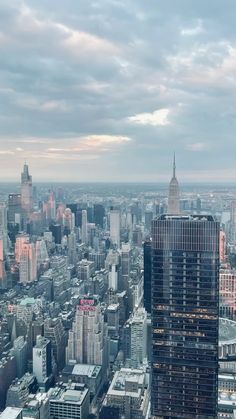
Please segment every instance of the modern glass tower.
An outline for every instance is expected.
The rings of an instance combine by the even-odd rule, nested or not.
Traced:
[[[218,345],[219,253],[219,224],[210,216],[178,216],[162,215],[159,219],[152,221],[152,375],[151,398],[152,418],[212,419],[217,417],[217,405]]]

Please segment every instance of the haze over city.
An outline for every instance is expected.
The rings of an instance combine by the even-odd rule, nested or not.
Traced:
[[[2,0],[0,6],[0,100],[1,108],[0,131],[0,180],[5,181],[16,181],[25,161],[30,164],[35,181],[76,181],[168,182],[173,152],[176,151],[180,182],[232,182],[236,179],[235,158],[235,97],[236,41],[235,26],[236,8],[233,0],[200,1],[175,0],[140,2],[133,0],[123,1],[73,1],[59,2],[55,0],[8,1]]]

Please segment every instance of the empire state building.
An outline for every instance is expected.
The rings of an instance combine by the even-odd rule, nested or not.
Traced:
[[[174,155],[173,168],[173,175],[169,185],[168,205],[168,214],[171,215],[176,215],[180,214],[180,197],[179,186],[178,181],[176,177],[176,170],[175,157]]]

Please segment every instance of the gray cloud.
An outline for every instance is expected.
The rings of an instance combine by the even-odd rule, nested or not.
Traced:
[[[0,7],[0,179],[17,179],[24,159],[28,161],[35,179],[76,180],[108,180],[157,181],[169,178],[172,152],[176,150],[180,177],[184,180],[233,180],[236,175],[234,158],[236,146],[234,135],[236,127],[235,101],[236,85],[236,33],[235,29],[236,7],[234,0],[221,1],[167,0],[158,4],[153,0],[148,3],[134,0],[100,0],[88,2],[87,0],[59,2],[55,0],[2,0]],[[130,140],[115,140],[98,147],[93,146],[103,138]],[[94,149],[77,147],[81,141],[91,141]]]

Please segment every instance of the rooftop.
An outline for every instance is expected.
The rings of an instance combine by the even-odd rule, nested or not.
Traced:
[[[121,370],[116,372],[109,389],[107,395],[110,396],[121,396],[140,397],[143,386],[144,388],[145,378],[145,373],[141,370],[135,369],[121,368]],[[126,383],[130,383],[137,384],[137,388],[136,390],[132,388],[133,391],[127,390],[126,385]]]
[[[228,344],[232,343],[236,343],[236,322],[228,319],[222,318],[220,318],[219,321],[219,344],[221,344],[228,343]]]
[[[22,409],[20,408],[11,407],[7,407],[0,416],[0,419],[17,419],[22,411]]]
[[[163,214],[157,219],[160,220],[173,220],[190,221],[215,221],[213,216],[209,215],[173,215]]]
[[[60,402],[64,404],[67,403],[81,405],[84,401],[85,397],[86,397],[89,390],[85,387],[86,386],[80,385],[81,386],[71,383],[73,384],[69,387],[65,388],[61,387],[57,387],[53,388],[51,393],[50,394],[50,402]]]

